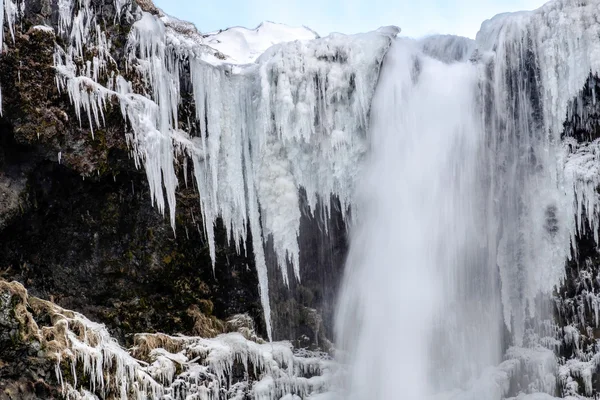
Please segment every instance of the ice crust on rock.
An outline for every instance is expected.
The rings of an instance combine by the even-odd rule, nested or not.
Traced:
[[[472,39],[451,35],[432,35],[419,40],[419,43],[424,53],[430,56],[446,63],[459,62],[463,62],[468,61],[473,54],[477,47],[477,43]]]
[[[139,354],[152,361],[147,368],[154,378],[165,385],[165,398],[174,399],[182,399],[197,396],[208,395],[207,399],[220,399],[226,391],[226,398],[231,399],[250,394],[252,398],[268,400],[292,396],[307,398],[314,394],[325,393],[330,380],[337,370],[335,363],[322,354],[309,352],[295,353],[288,342],[258,344],[248,340],[238,333],[232,333],[218,336],[214,339],[143,334],[137,336],[133,354]],[[236,365],[242,367],[243,376],[236,376],[234,372]]]
[[[592,232],[597,243],[600,241],[598,235],[600,231],[599,221],[600,217],[600,199],[597,190],[600,184],[600,140],[595,140],[588,143],[577,143],[573,138],[566,138],[564,142],[565,160],[565,173],[568,183],[574,188],[574,199],[576,211],[576,232],[584,234],[586,227]]]
[[[105,398],[132,399],[198,399],[213,400],[250,398],[268,400],[280,399],[286,396],[309,398],[313,395],[326,393],[330,382],[338,372],[338,366],[325,354],[308,351],[295,351],[289,342],[258,343],[247,339],[240,333],[224,334],[212,339],[189,337],[176,337],[158,334],[138,334],[133,349],[125,350],[110,335],[104,325],[95,323],[78,313],[63,309],[52,303],[31,297],[20,284],[0,281],[0,295],[10,297],[8,304],[18,308],[19,317],[28,321],[27,332],[31,340],[39,341],[45,357],[56,363],[55,375],[65,397],[72,400]],[[35,316],[43,315],[50,323],[40,326],[35,322]]]
[[[599,188],[598,140],[579,142],[573,137],[562,138],[564,118],[569,121],[575,114],[587,123],[590,110],[584,106],[582,88],[587,83],[592,93],[591,103],[597,101],[591,76],[597,74],[600,67],[600,4],[596,1],[580,1],[561,0],[550,2],[535,11],[500,15],[484,23],[477,37],[479,58],[492,64],[496,83],[503,82],[498,93],[507,93],[508,107],[500,107],[502,99],[496,98],[495,108],[508,112],[492,122],[496,153],[500,156],[498,166],[521,172],[516,175],[521,183],[520,196],[514,197],[519,207],[501,211],[504,216],[519,216],[499,223],[500,231],[521,233],[515,239],[525,244],[521,247],[516,241],[501,241],[499,249],[505,321],[517,338],[522,337],[523,321],[537,312],[534,300],[539,293],[549,293],[564,280],[565,262],[576,249],[577,237],[591,232],[598,244]],[[592,326],[597,326],[598,304],[597,296],[591,284],[574,304],[567,306],[576,308],[574,325],[564,327],[563,336],[557,335],[558,342],[575,348],[574,359],[561,361],[558,370],[558,382],[565,396],[592,395],[591,377],[598,369],[597,348],[583,349],[579,346],[581,332],[589,332]],[[594,317],[592,321],[586,320],[586,311]],[[502,175],[504,168],[497,168]]]

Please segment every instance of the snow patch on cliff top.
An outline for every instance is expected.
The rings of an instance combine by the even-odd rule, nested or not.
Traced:
[[[254,29],[249,29],[242,27],[234,27],[203,35],[205,44],[226,56],[226,62],[234,64],[243,64],[252,63],[271,46],[281,43],[299,40],[310,40],[320,38],[317,33],[306,27],[292,27],[282,24],[270,22],[264,22]]]
[[[240,65],[254,63],[266,50],[275,45],[283,43],[297,41],[307,41],[320,38],[319,34],[307,27],[294,27],[279,23],[267,21],[263,22],[253,29],[237,26],[206,33],[200,32],[194,24],[169,15],[158,9],[158,18],[164,25],[166,29],[166,38],[169,45],[181,52],[191,53],[210,64],[216,65],[227,64]]]

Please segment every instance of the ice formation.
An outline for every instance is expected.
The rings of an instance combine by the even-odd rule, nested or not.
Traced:
[[[526,308],[530,314],[535,314],[534,297],[540,293],[549,293],[561,280],[564,274],[564,261],[570,254],[570,246],[581,223],[575,224],[574,214],[580,222],[583,213],[572,208],[576,198],[581,204],[586,197],[579,191],[580,183],[574,183],[573,166],[563,172],[561,135],[569,101],[576,96],[591,72],[596,71],[600,65],[600,44],[597,39],[600,29],[596,21],[600,11],[598,2],[573,2],[567,0],[550,2],[536,11],[500,15],[484,23],[476,39],[484,60],[487,55],[486,50],[493,51],[490,67],[494,93],[494,112],[488,122],[496,165],[495,198],[499,205],[498,232],[514,232],[512,236],[504,235],[498,244],[499,263],[502,280],[503,299],[506,325],[515,329],[517,338],[522,336]]]
[[[470,58],[477,47],[476,42],[473,40],[468,38],[451,35],[432,35],[419,40],[420,44],[424,53],[432,57],[440,60],[446,63],[459,62],[465,62]]]
[[[543,347],[539,346],[532,348],[526,348],[512,347],[508,349],[505,360],[497,366],[484,368],[477,378],[470,382],[467,388],[463,389],[458,388],[451,391],[436,394],[427,398],[431,400],[505,400],[516,400],[507,396],[510,391],[511,383],[518,379],[527,386],[523,389],[532,391],[530,397],[519,395],[518,399],[534,399],[555,400],[553,396],[547,393],[554,393],[554,385],[556,381],[557,362],[553,351]]]
[[[191,159],[202,208],[204,226],[214,267],[215,258],[214,227],[220,217],[240,252],[250,229],[267,331],[271,338],[271,320],[264,244],[270,239],[285,282],[289,281],[288,268],[300,279],[298,237],[300,220],[299,189],[305,188],[313,212],[319,198],[328,213],[330,195],[338,196],[345,210],[351,205],[355,180],[367,147],[366,130],[371,99],[374,92],[381,62],[397,30],[389,29],[354,36],[336,35],[310,41],[299,40],[274,46],[254,63],[237,66],[210,46],[225,38],[228,32],[202,37],[192,25],[161,14],[155,15],[140,10],[127,1],[114,0],[119,13],[134,22],[127,44],[127,69],[121,72],[111,54],[113,46],[89,0],[78,1],[60,0],[57,33],[66,45],[56,45],[55,60],[58,88],[68,93],[81,123],[89,126],[92,131],[104,125],[104,112],[117,103],[129,130],[127,137],[136,165],[145,168],[153,202],[161,212],[169,212],[171,224],[175,224],[176,191],[179,181],[176,172],[182,157]],[[256,52],[272,43],[293,38],[308,39],[316,35],[306,29],[290,30],[283,36],[272,38],[281,28],[272,24],[265,24],[254,33]],[[190,87],[196,113],[183,131],[180,114],[184,87]],[[3,13],[12,32],[19,13],[14,2],[6,0]],[[144,86],[148,93],[135,93],[134,80]]]

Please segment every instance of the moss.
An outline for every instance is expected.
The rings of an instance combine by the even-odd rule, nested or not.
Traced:
[[[148,308],[148,304],[145,298],[142,297],[141,299],[140,297],[139,304],[142,309],[146,309]]]
[[[201,312],[208,316],[212,315],[214,308],[214,304],[209,300],[202,299],[198,301],[199,305],[199,308]]]

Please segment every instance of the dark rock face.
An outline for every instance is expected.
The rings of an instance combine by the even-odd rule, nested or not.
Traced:
[[[578,97],[574,98],[569,106],[569,111],[564,126],[563,137],[573,137],[580,143],[590,142],[600,137],[600,79],[597,75],[590,75]]]
[[[566,333],[558,355],[563,363],[569,360],[583,360],[592,359],[597,352],[596,342],[600,337],[600,330],[596,321],[594,304],[587,296],[591,294],[600,293],[600,282],[598,278],[600,271],[600,253],[593,238],[593,234],[589,230],[577,238],[578,254],[566,266],[566,278],[564,283],[557,293],[555,320],[559,327],[574,326],[578,331],[579,336],[577,341],[567,340]],[[600,376],[597,369],[592,376],[592,395],[596,396],[600,391]],[[582,377],[575,377],[581,395],[590,395],[584,391],[585,385]]]
[[[327,217],[322,211],[317,211],[313,216],[305,205],[301,207],[303,211],[301,219],[299,243],[300,247],[300,282],[290,279],[290,288],[286,287],[277,266],[274,255],[268,261],[270,277],[270,291],[272,300],[274,333],[276,339],[294,340],[297,347],[305,347],[312,344],[326,350],[330,347],[329,340],[333,339],[334,316],[339,286],[343,277],[344,265],[348,249],[348,237],[346,225],[342,217],[341,207],[338,199],[330,198],[331,215]],[[304,204],[306,204],[305,196],[302,197]],[[291,268],[288,275],[293,276]],[[323,210],[318,205],[317,210]]]
[[[256,317],[260,316],[255,272],[250,258],[237,255],[235,250],[224,245],[220,246],[214,276],[206,243],[201,232],[200,222],[192,223],[195,202],[191,201],[190,208],[181,207],[176,237],[167,221],[151,206],[144,175],[134,172],[124,173],[115,178],[107,177],[93,182],[82,178],[65,167],[49,162],[42,162],[30,172],[27,181],[28,188],[22,197],[25,211],[0,231],[0,265],[6,266],[4,277],[22,282],[28,286],[33,294],[49,299],[64,307],[77,310],[114,328],[117,336],[123,338],[135,332],[152,331],[194,334],[194,319],[190,315],[190,307],[197,307],[206,314],[224,319],[234,314],[247,312]],[[225,233],[220,229],[219,243],[226,243]]]

